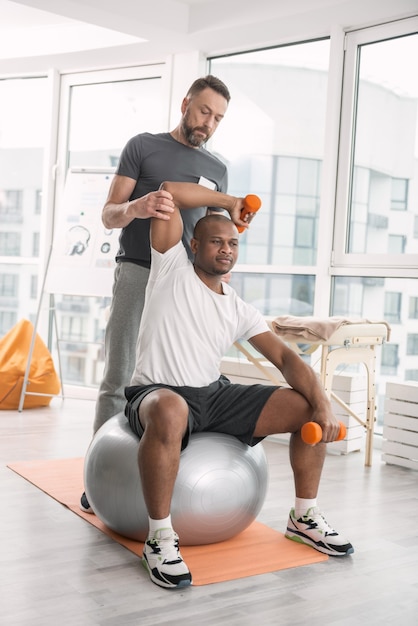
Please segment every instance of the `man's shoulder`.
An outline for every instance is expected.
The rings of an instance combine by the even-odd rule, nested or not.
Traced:
[[[179,241],[163,253],[159,252],[151,247],[151,277],[154,281],[158,277],[160,278],[179,269],[193,268],[192,264],[188,258],[187,253],[181,241]]]
[[[202,157],[211,161],[219,167],[226,170],[226,166],[225,162],[221,160],[221,158],[216,155],[205,147],[203,147],[199,149],[199,153],[203,156]]]
[[[137,134],[130,138],[129,143],[163,143],[170,142],[171,138],[171,134],[167,132],[157,133],[143,132]]]

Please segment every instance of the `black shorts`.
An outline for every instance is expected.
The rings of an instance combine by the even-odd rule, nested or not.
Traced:
[[[233,384],[224,375],[206,387],[201,388],[182,386],[173,386],[157,384],[125,387],[125,394],[127,401],[125,409],[125,414],[132,429],[140,438],[144,432],[139,420],[138,411],[139,406],[146,395],[158,388],[166,388],[170,389],[185,399],[189,407],[188,428],[182,443],[182,450],[187,446],[190,434],[196,432],[215,432],[233,435],[247,445],[253,446],[261,441],[264,437],[253,437],[254,430],[260,414],[265,404],[277,387],[259,384],[249,385]]]

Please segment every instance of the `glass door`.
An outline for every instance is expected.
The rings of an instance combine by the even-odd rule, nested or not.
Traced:
[[[53,278],[45,283],[53,301],[53,309],[56,315],[60,360],[64,384],[96,387],[102,378],[103,358],[103,338],[113,279],[115,248],[119,232],[105,232],[101,222],[101,212],[120,153],[128,139],[141,132],[162,132],[168,130],[169,106],[167,83],[164,79],[165,65],[161,65],[92,72],[64,76],[62,80],[54,222],[54,243],[48,275]],[[64,248],[68,253],[68,262],[57,268],[57,260],[62,263]],[[94,243],[96,230],[104,241],[98,248]]]

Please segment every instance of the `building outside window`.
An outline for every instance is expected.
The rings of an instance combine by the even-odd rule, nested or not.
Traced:
[[[35,319],[38,294],[31,289],[33,274],[37,275],[40,270],[39,261],[39,233],[41,229],[41,212],[39,208],[39,192],[43,183],[43,166],[50,129],[50,107],[47,76],[26,78],[13,78],[0,80],[0,273],[9,277],[17,290],[12,299],[0,298],[0,333],[5,334],[21,318]]]

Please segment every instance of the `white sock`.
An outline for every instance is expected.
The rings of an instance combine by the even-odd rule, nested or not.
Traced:
[[[311,499],[300,498],[296,497],[295,500],[295,513],[296,519],[306,514],[309,508],[317,506],[317,498]]]
[[[165,518],[156,520],[149,517],[149,531],[148,535],[151,537],[154,535],[157,530],[165,529],[170,528],[172,529],[171,515],[169,515]]]

